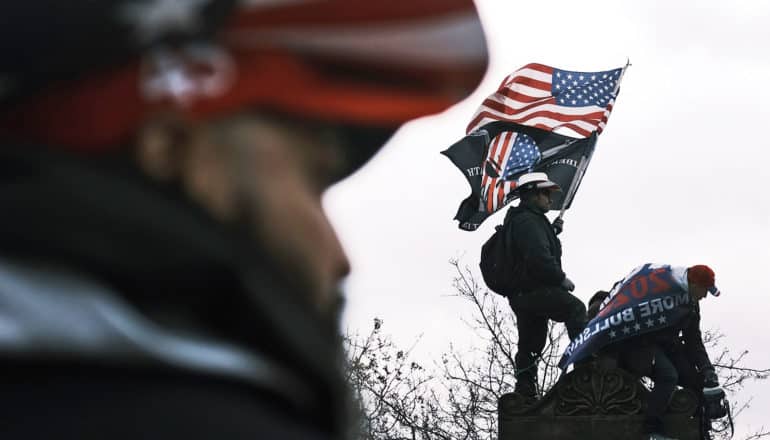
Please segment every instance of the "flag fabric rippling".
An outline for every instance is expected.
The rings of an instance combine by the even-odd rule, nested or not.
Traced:
[[[517,198],[516,181],[522,174],[535,171],[547,172],[549,178],[561,186],[564,192],[556,195],[551,209],[568,209],[591,158],[598,136],[604,129],[618,93],[621,80],[626,67],[597,72],[576,72],[534,63],[527,65],[507,76],[496,92],[485,99],[466,128],[467,136],[442,152],[463,172],[471,187],[471,195],[462,201],[455,217],[461,229],[471,231],[477,229],[486,218]]]
[[[501,122],[486,126],[484,130],[472,133],[451,146],[443,152],[464,174],[471,188],[471,194],[461,203],[455,216],[461,230],[471,231],[477,229],[484,220],[518,197],[516,182],[520,175],[532,171],[543,171],[566,191],[576,177],[581,160],[590,158],[597,139],[595,135],[585,139],[574,139],[511,123]],[[554,193],[552,208],[557,209],[570,206],[571,200],[566,200],[564,192]]]
[[[600,133],[605,127],[619,89],[620,82],[624,68],[595,72],[579,72],[560,69],[532,62],[506,77],[496,92],[485,99],[466,128],[466,134],[474,131],[491,122],[498,121],[507,121],[551,131],[578,138],[585,138],[594,132]]]
[[[604,300],[597,315],[588,323],[584,329],[567,347],[559,363],[559,367],[565,371],[570,364],[584,359],[608,345],[641,335],[677,325],[695,306],[687,288],[686,268],[647,263],[636,268],[622,280],[615,284],[608,298]]]

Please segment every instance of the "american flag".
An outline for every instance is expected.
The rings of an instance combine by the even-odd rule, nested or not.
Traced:
[[[594,132],[600,133],[605,126],[617,95],[624,68],[595,72],[578,72],[559,69],[532,62],[506,77],[496,92],[489,96],[482,104],[467,127],[466,132],[470,133],[491,122],[500,121],[507,121],[538,128],[577,138],[586,138]]]
[[[531,171],[541,158],[541,154],[534,140],[526,134],[509,131],[504,131],[495,137],[490,144],[482,174],[481,191],[481,198],[484,210],[489,213],[493,213],[504,206],[510,200],[506,199],[516,186],[515,178],[519,175]]]

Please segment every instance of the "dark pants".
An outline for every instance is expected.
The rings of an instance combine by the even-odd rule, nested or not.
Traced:
[[[663,433],[663,417],[670,401],[672,395],[677,385],[693,390],[700,400],[702,398],[703,377],[688,359],[684,351],[680,349],[664,350],[659,346],[654,344],[635,350],[628,349],[621,353],[620,360],[620,366],[637,374],[650,377],[654,382],[654,386],[647,402],[644,426],[644,433]],[[701,406],[699,401],[697,408]]]
[[[537,370],[537,360],[541,355],[547,341],[548,325],[548,319],[565,323],[570,339],[574,338],[584,329],[586,322],[585,313],[586,309],[582,301],[561,287],[548,286],[509,297],[509,303],[516,316],[519,340],[518,345],[518,351],[515,356],[516,380],[516,392],[529,396],[536,396]]]

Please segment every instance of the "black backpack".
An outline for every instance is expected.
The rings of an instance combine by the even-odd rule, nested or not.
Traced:
[[[489,239],[482,245],[480,262],[479,266],[485,283],[494,292],[504,296],[515,291],[518,279],[518,273],[520,265],[517,256],[517,252],[507,252],[505,244],[506,230],[508,226],[507,221],[502,224],[495,227],[495,231]]]

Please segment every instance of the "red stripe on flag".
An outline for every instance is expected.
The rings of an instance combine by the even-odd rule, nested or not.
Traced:
[[[483,173],[482,176],[482,181],[480,193],[480,197],[483,201],[484,195],[484,191],[486,187],[487,183],[488,179],[489,181],[489,176],[485,173]]]
[[[516,92],[510,89],[503,89],[505,90],[500,90],[497,94],[516,101],[526,103],[550,99],[555,99],[551,96],[545,97],[537,97],[521,93]]]
[[[612,109],[612,104],[610,104],[605,111],[601,121],[602,122],[606,123],[608,120],[609,115]]]
[[[585,129],[574,124],[572,124],[566,123],[568,124],[563,124],[559,126],[561,127],[568,128],[580,134],[585,137],[586,137],[590,136],[592,132]],[[597,125],[597,130],[601,130],[598,127]]]
[[[499,193],[498,182],[501,181],[503,172],[505,167],[505,156],[510,144],[510,139],[514,132],[505,132],[500,135],[496,136],[494,140],[495,148],[492,154],[495,164],[496,162],[499,166],[497,170],[499,178],[492,178],[490,189],[488,192],[487,204],[488,212],[494,212],[497,208],[494,203],[496,199],[499,199]]]
[[[507,162],[506,156],[512,148],[512,146],[515,141],[516,132],[508,131],[502,134],[501,144],[502,146],[502,150],[500,156],[500,176],[499,181],[495,183],[495,194],[497,201],[496,209],[499,209],[502,205],[504,194],[505,181],[504,180],[505,176],[503,174],[505,170],[506,160]],[[496,184],[499,182],[501,185]],[[498,137],[501,137],[499,134]]]
[[[497,89],[498,90],[503,89],[506,84],[516,75],[512,74],[507,76],[501,81],[501,82]]]
[[[515,109],[503,103],[489,99],[486,100],[481,106],[508,115],[513,115],[527,111],[543,105],[555,104],[555,98],[549,97],[551,98],[539,98],[538,101],[520,108],[521,109]]]
[[[503,117],[486,111],[479,114],[472,122],[472,124],[476,123],[485,117],[499,121],[506,121],[520,123],[524,123],[538,117],[542,117],[550,119],[556,122],[561,122],[582,121],[593,125],[597,125],[603,113],[604,112],[593,112],[584,114],[570,115],[549,111],[541,111],[535,112],[523,117]]]
[[[500,177],[503,178],[502,174],[505,168],[506,154],[511,144],[511,138],[514,133],[510,131],[506,131],[508,132],[504,132],[501,141],[502,148],[500,156]]]
[[[554,68],[538,63],[531,63],[526,65],[521,69],[519,70],[530,69],[540,71],[540,72],[548,74],[552,74],[554,70]]]
[[[524,122],[540,117],[544,117],[552,120],[561,122],[582,121],[593,125],[597,125],[603,112],[594,112],[586,114],[582,114],[572,115],[549,111],[537,111],[523,117],[511,119],[514,122]]]
[[[490,145],[486,161],[492,164],[496,164],[495,156],[498,148],[500,144],[500,140],[499,136],[495,137]],[[491,178],[486,171],[486,162],[481,165],[484,167],[482,174],[482,188],[486,186]],[[489,200],[489,193],[487,197]]]
[[[519,84],[546,91],[551,92],[551,82],[544,82],[530,77],[522,76],[518,76],[512,81],[506,84],[505,88],[510,88],[511,84]]]
[[[545,117],[560,122],[566,122],[580,120],[593,125],[598,125],[599,122],[606,122],[606,112],[602,110],[576,114],[567,114],[556,111],[547,111],[545,110],[534,112],[522,117],[515,117],[516,114],[545,105],[552,104],[556,105],[555,98],[549,98],[541,102],[535,103],[518,110],[513,109],[498,102],[487,100],[481,107],[505,114],[505,116],[492,113],[488,111],[483,111],[475,116],[465,130],[469,132],[477,126],[485,117],[497,121],[504,121],[520,123],[524,123],[536,117]]]
[[[494,193],[496,186],[497,178],[492,178],[490,184],[490,190],[487,191],[487,212],[491,213],[494,212],[494,208],[493,204],[494,198]]]
[[[500,148],[501,144],[501,140],[499,136],[497,136],[493,141],[493,143],[490,149],[490,153],[488,156],[491,162],[496,165],[500,166],[499,162],[497,159],[498,154],[497,153]]]

